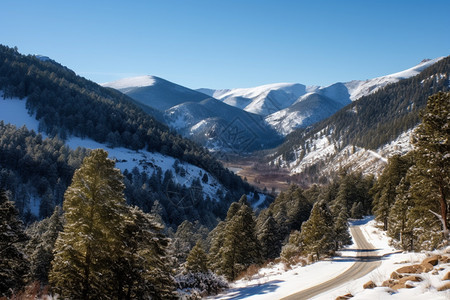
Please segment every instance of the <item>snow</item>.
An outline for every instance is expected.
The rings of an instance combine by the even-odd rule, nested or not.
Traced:
[[[29,130],[33,130],[38,133],[39,123],[33,116],[28,114],[28,110],[26,108],[26,99],[22,99],[14,98],[3,99],[3,93],[4,92],[0,91],[0,120],[3,120],[5,124],[9,123],[19,128],[25,125]]]
[[[178,165],[186,170],[186,176],[183,177],[175,173],[173,166],[176,160],[175,158],[158,153],[141,150],[136,151],[121,147],[115,148],[110,148],[103,144],[94,141],[90,139],[84,139],[77,137],[71,137],[65,142],[71,149],[75,149],[78,147],[83,147],[89,149],[93,149],[102,148],[109,152],[109,158],[116,161],[116,167],[122,171],[126,170],[130,171],[136,166],[141,172],[145,171],[151,176],[156,169],[156,167],[160,167],[163,173],[168,170],[171,170],[174,176],[175,183],[189,187],[190,187],[195,179],[201,178],[200,174],[206,173],[208,177],[208,183],[201,182],[203,192],[212,199],[216,199],[217,191],[221,189],[226,192],[226,188],[223,187],[213,175],[198,167],[181,161]]]
[[[378,255],[384,255],[379,267],[361,278],[351,281],[317,296],[311,299],[323,300],[336,299],[336,297],[350,293],[355,296],[351,299],[402,299],[406,300],[419,299],[434,299],[439,300],[449,299],[450,291],[438,292],[437,288],[444,284],[440,279],[450,270],[450,264],[443,264],[437,275],[429,273],[421,274],[423,281],[416,284],[417,288],[407,289],[401,289],[394,293],[390,288],[380,287],[369,289],[363,289],[363,284],[372,279],[379,287],[383,281],[387,280],[393,271],[403,266],[420,262],[426,257],[427,253],[399,253],[389,245],[389,238],[378,227],[372,216],[350,223],[354,225],[360,225],[361,230],[368,241],[376,247]],[[354,263],[343,256],[305,266],[295,266],[290,270],[286,271],[282,263],[271,265],[262,269],[250,279],[242,279],[232,284],[230,289],[222,294],[207,299],[239,299],[260,300],[279,299],[326,281],[342,273]],[[351,251],[342,251],[349,257],[355,254]],[[350,250],[356,246],[353,245],[346,250]]]
[[[144,75],[146,76],[140,76],[136,77],[126,78],[111,82],[100,84],[105,87],[110,87],[116,89],[126,89],[139,87],[152,86],[156,81],[154,77],[149,75]]]

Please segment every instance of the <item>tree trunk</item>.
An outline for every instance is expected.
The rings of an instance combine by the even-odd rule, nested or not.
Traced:
[[[439,190],[441,195],[440,200],[440,208],[443,226],[443,231],[444,239],[448,240],[449,238],[449,231],[447,223],[448,212],[448,208],[446,199],[444,191],[444,187],[441,185],[440,184]]]

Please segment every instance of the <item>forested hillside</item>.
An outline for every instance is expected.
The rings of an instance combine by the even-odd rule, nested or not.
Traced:
[[[4,97],[18,97],[27,99],[27,106],[30,113],[35,114],[40,123],[40,129],[51,136],[58,136],[63,139],[70,135],[90,138],[98,142],[107,144],[111,146],[121,146],[132,149],[145,149],[162,153],[179,159],[200,167],[217,177],[230,190],[242,192],[250,191],[250,186],[245,183],[237,176],[223,167],[207,150],[173,132],[144,112],[128,97],[116,91],[102,87],[77,75],[72,71],[51,60],[42,61],[34,56],[23,56],[17,50],[4,46],[0,46],[0,89],[4,91]]]
[[[295,131],[287,136],[286,140],[276,151],[277,155],[281,155],[288,161],[292,160],[296,151],[305,153],[309,151],[305,143],[308,139],[323,135],[329,136],[339,150],[349,145],[353,145],[370,149],[375,149],[393,140],[402,133],[416,126],[420,120],[419,112],[423,109],[429,96],[439,91],[450,91],[449,81],[450,77],[450,57],[446,57],[423,71],[414,77],[391,84],[372,94],[361,98],[345,107],[331,117],[308,128]]]

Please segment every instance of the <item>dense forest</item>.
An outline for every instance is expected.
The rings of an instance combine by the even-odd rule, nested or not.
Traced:
[[[38,119],[40,129],[51,137],[56,136],[64,140],[67,136],[72,135],[89,138],[112,147],[121,146],[132,149],[143,149],[162,153],[192,164],[206,170],[218,179],[228,189],[239,194],[250,192],[252,188],[239,177],[224,167],[207,150],[171,131],[168,127],[157,121],[135,104],[133,100],[117,91],[102,87],[77,75],[72,71],[51,60],[43,61],[32,55],[23,56],[15,49],[0,45],[0,88],[4,93],[4,98],[16,97],[26,98],[28,111]]]
[[[293,152],[300,148],[307,152],[306,141],[320,133],[331,137],[339,149],[351,145],[374,150],[398,137],[402,133],[413,128],[420,122],[420,111],[425,108],[427,97],[440,91],[444,92],[450,90],[450,57],[446,57],[426,69],[416,76],[389,85],[372,94],[363,97],[345,107],[331,117],[313,125],[309,128],[296,130],[286,137],[285,141],[277,150],[276,155],[282,155],[285,160],[293,160]]]
[[[279,194],[269,207],[259,212],[254,211],[244,195],[229,206],[225,217],[211,230],[197,221],[183,221],[174,232],[163,226],[159,208],[147,213],[127,203],[127,180],[134,176],[145,176],[136,172],[123,174],[114,167],[115,162],[107,158],[108,153],[100,149],[91,151],[74,173],[72,180],[64,194],[63,211],[57,206],[52,215],[25,228],[14,205],[4,191],[0,191],[0,252],[0,295],[21,297],[54,294],[76,299],[130,299],[137,298],[170,299],[174,298],[197,299],[216,293],[227,287],[229,282],[251,275],[262,265],[275,259],[286,264],[307,264],[332,255],[342,247],[352,243],[348,228],[348,218],[358,219],[372,213],[392,239],[393,246],[405,250],[435,249],[447,245],[449,240],[450,150],[450,93],[438,93],[429,98],[420,124],[414,132],[413,151],[404,156],[393,156],[380,178],[341,170],[338,176],[321,185],[314,185],[307,189],[293,186]]]

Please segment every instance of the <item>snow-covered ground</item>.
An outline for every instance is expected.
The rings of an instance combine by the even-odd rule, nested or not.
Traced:
[[[174,168],[175,158],[158,153],[141,150],[135,151],[121,147],[117,148],[111,148],[90,139],[82,139],[78,137],[71,137],[66,140],[66,144],[72,149],[79,147],[90,149],[102,148],[109,152],[109,158],[116,160],[116,167],[123,171],[127,168],[130,172],[135,166],[141,171],[146,171],[150,176],[158,166],[161,168],[163,173],[167,170],[171,170],[174,176],[174,181],[189,188],[195,179],[201,179],[205,172],[209,178],[207,183],[200,181],[204,193],[214,200],[216,197],[218,189],[222,189],[225,194],[227,190],[218,181],[214,176],[200,168],[180,161],[179,166],[185,169],[186,173],[184,177],[175,173]],[[5,124],[9,123],[18,127],[27,126],[25,127],[38,133],[39,123],[34,116],[28,114],[26,107],[26,99],[21,100],[16,98],[10,99],[3,99],[3,92],[0,90],[0,118]],[[34,213],[38,211],[39,203],[38,199],[34,199],[30,206],[31,211]]]
[[[394,293],[389,288],[381,287],[363,290],[363,284],[371,280],[380,286],[383,281],[387,280],[393,271],[403,266],[420,262],[428,255],[424,253],[400,253],[390,246],[388,236],[376,227],[375,221],[370,217],[358,222],[354,225],[361,225],[361,229],[367,240],[378,249],[378,255],[384,255],[380,267],[359,279],[351,281],[337,288],[328,291],[313,298],[323,300],[336,299],[336,297],[350,293],[355,296],[351,299],[404,299],[408,300],[419,299],[434,299],[439,300],[450,299],[450,290],[438,293],[437,288],[444,284],[439,280],[450,270],[450,264],[439,266],[443,268],[436,276],[429,273],[420,274],[424,280],[418,283],[416,288],[408,289],[402,289]],[[298,265],[287,271],[282,263],[277,264],[270,267],[261,269],[251,280],[243,279],[231,284],[231,289],[224,293],[209,299],[247,299],[251,300],[274,299],[279,299],[321,283],[339,275],[352,265],[353,261],[342,256],[302,267]],[[342,251],[347,256],[356,255],[351,251]],[[352,245],[346,250],[350,250],[356,246]]]

